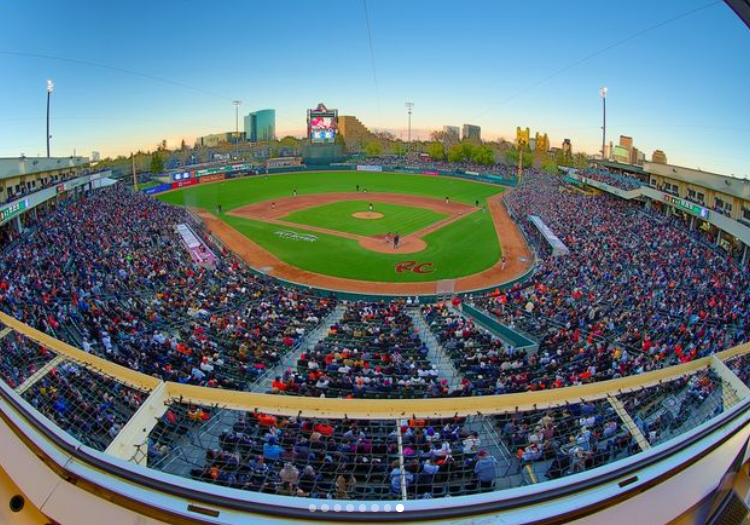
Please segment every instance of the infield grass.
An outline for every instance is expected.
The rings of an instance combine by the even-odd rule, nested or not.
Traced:
[[[373,211],[385,215],[381,218],[375,219],[354,218],[353,214],[359,212],[368,212],[370,203],[366,201],[340,201],[293,212],[280,219],[285,221],[366,236],[382,235],[391,232],[396,232],[402,235],[409,235],[449,216],[422,208],[377,202],[373,203]]]

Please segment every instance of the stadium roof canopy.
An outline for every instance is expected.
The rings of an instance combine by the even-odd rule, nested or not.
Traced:
[[[726,3],[750,29],[750,0],[725,0]]]

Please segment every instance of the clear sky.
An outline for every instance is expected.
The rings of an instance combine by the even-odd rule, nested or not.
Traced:
[[[0,12],[0,156],[44,154],[45,80],[55,79],[52,109],[53,155],[88,154],[93,150],[108,155],[153,148],[163,138],[172,146],[200,135],[234,129],[233,99],[243,99],[242,111],[276,108],[278,134],[304,134],[306,110],[320,102],[360,118],[370,129],[387,129],[405,137],[407,101],[414,101],[413,130],[421,138],[444,125],[479,124],[484,138],[513,138],[517,125],[548,133],[553,147],[570,137],[575,151],[597,152],[601,141],[601,86],[608,86],[608,140],[631,134],[637,147],[650,156],[655,148],[664,149],[670,163],[750,177],[750,32],[722,1],[655,28],[661,23],[706,4],[706,0],[638,0],[622,2],[539,0],[531,3],[502,0],[368,0],[375,67],[373,71],[362,0],[211,1],[175,0],[109,2],[82,0],[2,0]],[[137,72],[142,76],[111,69],[29,55],[45,55],[96,63]]]

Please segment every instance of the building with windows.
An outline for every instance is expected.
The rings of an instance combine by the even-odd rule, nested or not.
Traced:
[[[450,144],[454,144],[460,141],[460,135],[461,131],[459,127],[455,126],[445,125],[443,128],[444,138],[444,142]]]
[[[244,117],[244,127],[246,140],[252,142],[263,142],[276,140],[275,129],[275,109],[265,109],[250,113]]]
[[[481,127],[476,125],[464,124],[462,131],[462,140],[471,140],[481,142]]]
[[[363,148],[374,136],[367,127],[362,124],[356,116],[338,116],[338,127],[339,133],[343,138],[348,148],[357,150]]]
[[[652,155],[651,162],[654,163],[667,164],[667,158],[665,153],[661,150],[655,150]]]
[[[572,145],[571,140],[567,138],[563,140],[562,147],[562,153],[567,156],[572,154]]]

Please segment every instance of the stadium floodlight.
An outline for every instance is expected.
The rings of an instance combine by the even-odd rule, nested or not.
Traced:
[[[607,160],[605,159],[606,139],[606,97],[608,90],[607,86],[600,88],[600,95],[602,99],[603,107],[603,114],[602,137],[602,149],[601,151],[602,161]]]
[[[411,120],[412,110],[415,104],[412,102],[406,102],[405,104],[407,108],[408,114],[408,136],[407,141],[409,144],[409,148],[410,150],[411,138]]]
[[[54,87],[54,82],[49,79],[46,81],[47,99],[46,134],[47,154],[47,158],[50,158],[50,137],[51,139],[50,130],[50,103],[51,95],[53,91]]]

